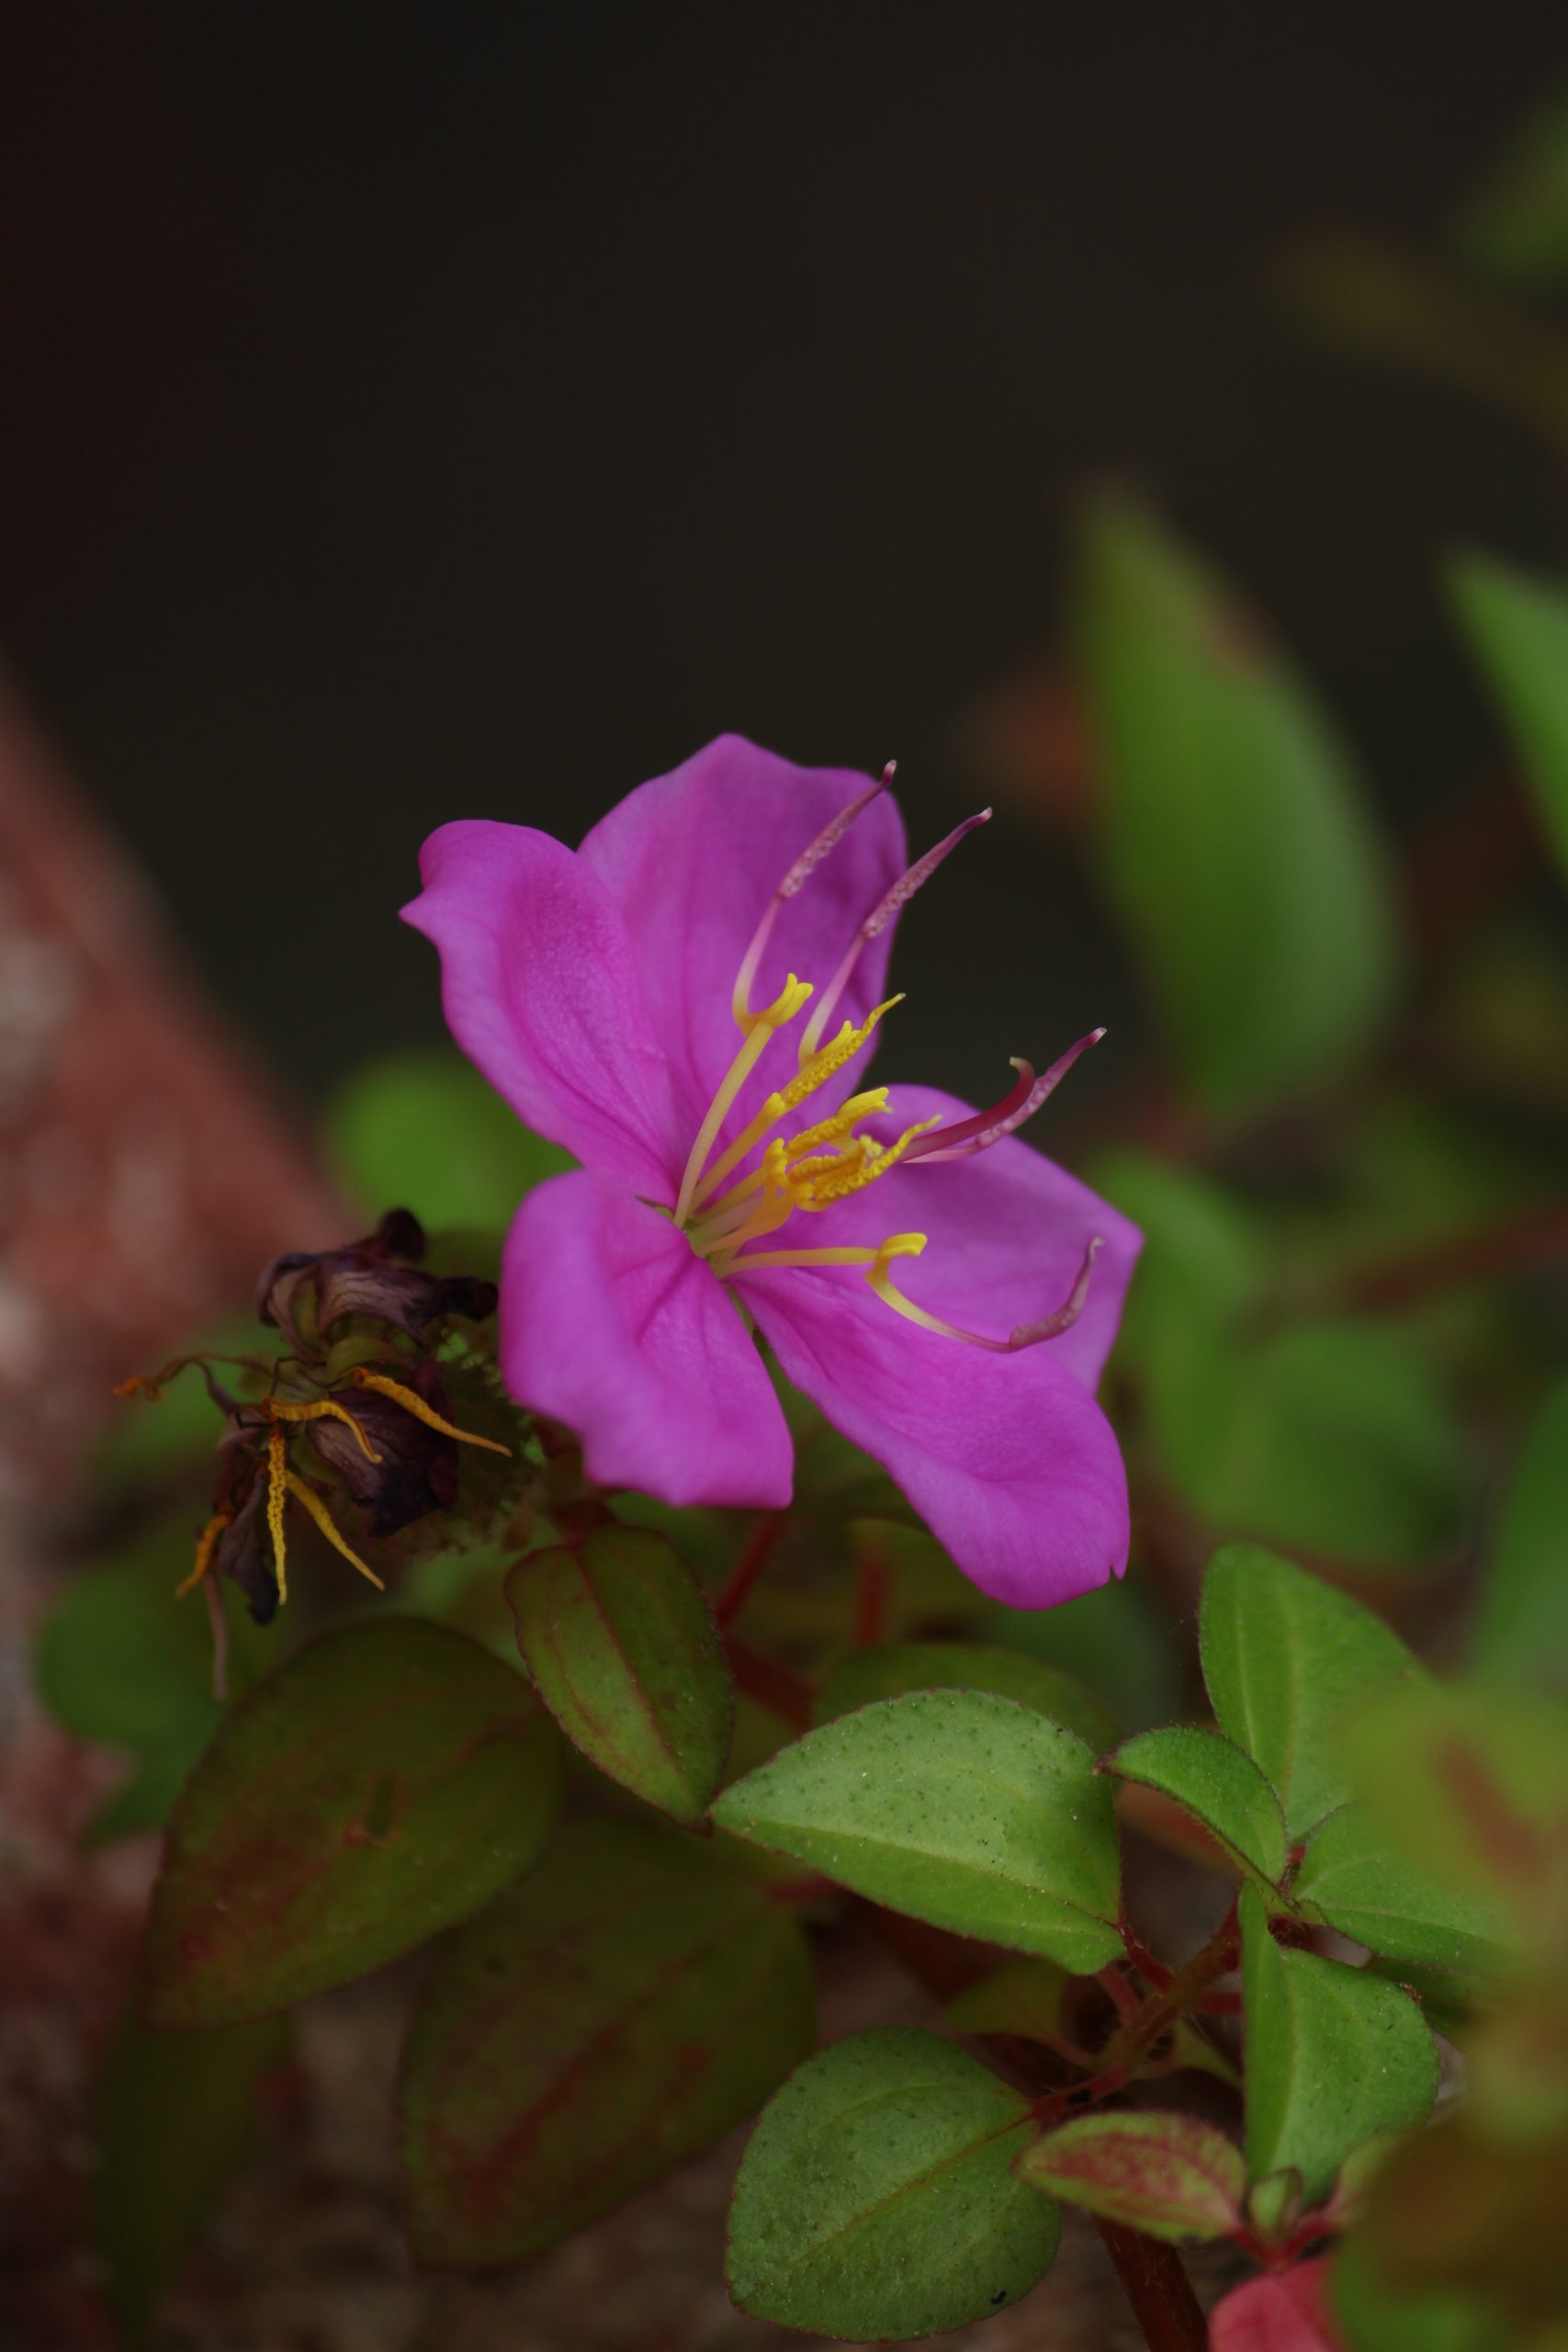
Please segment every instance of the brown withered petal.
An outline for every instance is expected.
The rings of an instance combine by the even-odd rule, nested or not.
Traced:
[[[417,1336],[436,1317],[455,1314],[482,1320],[497,1304],[495,1284],[473,1277],[432,1275],[419,1268],[427,1244],[422,1227],[410,1211],[399,1209],[386,1213],[373,1235],[321,1253],[288,1253],[273,1261],[262,1275],[257,1293],[258,1318],[283,1329],[298,1347],[302,1344],[296,1311],[302,1291],[312,1287],[316,1295],[316,1328],[323,1334],[345,1317],[359,1316]]]
[[[265,1471],[259,1464],[235,1516],[220,1539],[213,1562],[214,1572],[231,1577],[244,1596],[249,1614],[259,1626],[268,1623],[276,1612],[279,1595],[265,1508],[267,1482]]]
[[[349,1427],[327,1417],[310,1423],[310,1443],[354,1500],[371,1512],[367,1532],[374,1537],[389,1536],[434,1510],[452,1508],[458,1493],[458,1458],[457,1442],[426,1426],[389,1398],[355,1388],[342,1396],[378,1461],[369,1461]],[[432,1367],[423,1366],[409,1383],[437,1410],[446,1414],[446,1399]]]

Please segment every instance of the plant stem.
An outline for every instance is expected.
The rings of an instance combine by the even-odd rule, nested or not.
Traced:
[[[720,1629],[728,1626],[739,1611],[784,1532],[784,1520],[781,1514],[769,1514],[761,1521],[749,1541],[728,1579],[714,1603],[714,1615]]]
[[[1096,2225],[1151,2352],[1208,2352],[1207,2321],[1176,2249],[1120,2224],[1100,2218]]]

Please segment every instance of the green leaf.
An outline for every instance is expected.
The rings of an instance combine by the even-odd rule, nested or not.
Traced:
[[[874,1704],[812,1732],[727,1791],[712,1809],[719,1826],[824,1873],[851,1890],[941,1927],[1051,1958],[1077,1973],[1093,1973],[1122,1951],[1118,1928],[1119,1855],[1111,1789],[1095,1772],[1093,1754],[1077,1736],[1012,1701],[976,1690],[918,1691]]]
[[[1568,1707],[1547,1696],[1519,1689],[1426,1682],[1389,1693],[1353,1723],[1347,1748],[1359,1792],[1391,1849],[1421,1872],[1450,1886],[1459,1901],[1485,1906],[1503,1935],[1515,1945],[1559,1949],[1568,1935]]]
[[[1282,1802],[1289,1838],[1297,1839],[1355,1792],[1348,1757],[1338,1735],[1348,1709],[1420,1672],[1406,1648],[1381,1620],[1322,1580],[1265,1551],[1237,1545],[1216,1553],[1205,1577],[1200,1610],[1200,1636],[1204,1678],[1219,1727],[1257,1762]]]
[[[1482,1589],[1474,1644],[1477,1664],[1498,1676],[1568,1690],[1568,1384],[1566,1380],[1551,1393],[1531,1429],[1511,1487],[1490,1567]]]
[[[1288,1849],[1280,1801],[1252,1758],[1222,1735],[1193,1726],[1173,1726],[1135,1736],[1105,1761],[1104,1770],[1162,1791],[1201,1823],[1245,1865],[1275,1886],[1284,1872]]]
[[[93,2242],[103,2267],[107,2301],[130,2345],[140,2345],[204,2216],[244,2155],[255,2127],[257,2085],[286,2055],[290,2032],[287,2018],[267,2018],[193,2038],[150,2033],[128,2021],[110,2053],[95,2097],[96,2155],[91,2192]]]
[[[1035,1955],[1013,1959],[961,1989],[948,2003],[944,2013],[946,2023],[956,2032],[975,2035],[1002,2033],[1023,2037],[1054,2048],[1063,2048],[1065,2004],[1073,1980],[1067,1972],[1050,1961]]]
[[[1073,1731],[1097,1754],[1114,1745],[1122,1729],[1109,1708],[1074,1677],[1017,1651],[953,1643],[894,1644],[853,1653],[829,1673],[816,1701],[817,1722],[828,1722],[864,1704],[913,1690],[942,1688],[980,1690],[1017,1701]]]
[[[1397,959],[1397,920],[1350,758],[1305,687],[1215,577],[1130,500],[1103,499],[1089,514],[1078,597],[1079,645],[1106,783],[1100,854],[1106,884],[1132,935],[1189,1081],[1215,1110],[1233,1111],[1332,1077],[1371,1044],[1390,1005]]]
[[[569,1737],[603,1772],[680,1821],[698,1821],[722,1781],[732,1729],[732,1694],[723,1648],[706,1600],[684,1561],[666,1538],[647,1528],[612,1526],[594,1529],[577,1544],[553,1547],[518,1561],[505,1582],[519,1648],[539,1694]]]
[[[349,1080],[333,1105],[327,1120],[327,1143],[343,1182],[371,1215],[395,1204],[408,1206],[432,1229],[466,1228],[494,1232],[506,1227],[524,1195],[541,1181],[577,1165],[569,1153],[530,1132],[466,1061],[452,1052],[434,1050],[396,1054],[371,1063]]]
[[[1271,1937],[1261,1897],[1248,1885],[1240,1894],[1247,2059],[1247,2167],[1253,2181],[1287,2167],[1300,2172],[1304,2201],[1312,2206],[1330,2194],[1346,2154],[1378,2133],[1416,2124],[1428,2113],[1438,2082],[1437,2048],[1416,2004],[1404,1992],[1372,1974],[1302,1951],[1281,1949]]]
[[[1092,1690],[1118,1718],[1119,1726],[1139,1728],[1174,1714],[1179,1703],[1179,1678],[1168,1620],[1153,1607],[1148,1595],[1131,1578],[1123,1576],[1065,1603],[1039,1611],[1014,1610],[998,1603],[987,1604],[979,1622],[987,1639],[1055,1666]]]
[[[1453,243],[1461,259],[1505,283],[1520,288],[1549,289],[1568,284],[1568,91],[1558,89],[1512,139],[1495,165],[1465,202],[1453,225]]]
[[[1191,2117],[1164,2110],[1087,2115],[1052,2132],[1025,2151],[1017,2163],[1019,2177],[1057,2198],[1154,2237],[1178,2242],[1200,2242],[1227,2235],[1239,2227],[1246,2177],[1241,2154],[1233,2143],[1211,2124]]]
[[[1334,2263],[1329,2297],[1338,2332],[1350,2352],[1526,2352],[1526,2348],[1496,2311],[1479,2296],[1414,2290],[1406,2279],[1390,2280],[1379,2265],[1376,2251],[1360,2233],[1343,2244]]]
[[[714,1850],[643,1823],[597,1820],[564,1831],[529,1877],[453,1939],[412,2026],[401,2079],[401,2143],[412,2249],[427,2264],[484,2266],[514,2262],[547,2248],[718,2138],[758,2107],[810,2047],[813,2030],[813,1972],[799,1926],[760,1880],[737,1871]]]
[[[1450,566],[1450,584],[1461,619],[1500,705],[1560,865],[1568,870],[1568,591],[1491,558],[1472,554]]]
[[[146,2022],[158,2029],[209,2028],[260,2015],[367,1973],[480,1907],[530,1861],[547,1831],[558,1799],[559,1753],[556,1732],[522,1678],[461,1635],[430,1623],[389,1618],[323,1636],[306,1646],[233,1709],[188,1783],[171,1826],[164,1868],[154,1888],[145,1950]]]
[[[1449,1878],[1418,1869],[1392,1846],[1385,1829],[1363,1804],[1350,1804],[1326,1817],[1310,1839],[1292,1889],[1292,1901],[1305,1919],[1332,1927],[1385,1958],[1448,1971],[1495,1973],[1506,1964],[1510,1941],[1506,1918],[1495,1905],[1455,1885]]]
[[[1035,2134],[1028,2101],[950,2042],[914,2029],[886,2028],[838,2042],[803,2066],[764,2110],[742,2158],[730,2212],[727,2278],[735,2302],[749,2314],[792,2328],[853,2341],[904,2340],[954,2329],[987,2316],[1027,2293],[1051,2267],[1060,2233],[1059,2209],[1013,2177],[1011,2163]]]

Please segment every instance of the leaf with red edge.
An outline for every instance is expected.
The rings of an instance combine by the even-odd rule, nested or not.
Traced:
[[[520,1560],[506,1578],[519,1649],[540,1695],[573,1744],[607,1775],[679,1821],[699,1821],[723,1779],[732,1728],[732,1688],[710,1608],[692,1571],[668,1539],[652,1529],[613,1525],[592,1529],[578,1544],[554,1546]]]
[[[1145,2233],[1175,2242],[1201,2242],[1228,2235],[1240,2225],[1246,2173],[1239,2149],[1218,2129],[1191,2116],[1161,2110],[1114,2112],[1081,2117],[1047,2134],[1022,2154],[1014,2169],[1032,2185],[1061,2199]]]
[[[1329,2261],[1321,2257],[1275,2275],[1251,2279],[1224,2296],[1211,2311],[1209,2324],[1210,2352],[1344,2352],[1342,2341],[1333,2326],[1328,2298]]]
[[[481,1907],[532,1860],[554,1818],[559,1790],[559,1741],[525,1679],[465,1636],[432,1623],[389,1618],[321,1637],[298,1653],[231,1710],[194,1771],[171,1823],[164,1868],[154,1888],[144,1953],[144,2021],[160,2030],[205,2029],[260,2016],[367,1973]]]
[[[411,2027],[400,2086],[401,2141],[410,2234],[418,2259],[441,2266],[490,2267],[515,2262],[554,2245],[750,2115],[808,2051],[813,2037],[813,1971],[799,1925],[761,1880],[716,1849],[641,1822],[600,1819],[564,1831],[526,1881],[454,1937]]]

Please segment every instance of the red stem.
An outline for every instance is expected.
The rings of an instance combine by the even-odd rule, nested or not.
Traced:
[[[784,1532],[784,1521],[781,1515],[771,1514],[761,1520],[750,1539],[729,1577],[714,1603],[714,1615],[720,1629],[727,1627],[738,1613]]]
[[[855,1566],[855,1609],[852,1638],[855,1648],[872,1647],[884,1637],[890,1585],[890,1567],[886,1554],[874,1544],[865,1544],[858,1551]]]
[[[1096,2224],[1151,2352],[1208,2352],[1208,2331],[1204,2315],[1176,2248],[1102,2218]]]

